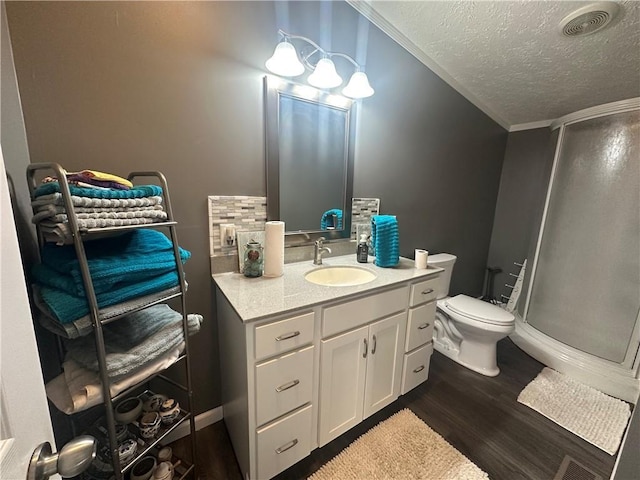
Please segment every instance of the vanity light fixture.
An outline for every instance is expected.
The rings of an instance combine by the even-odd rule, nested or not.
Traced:
[[[332,58],[337,57],[344,58],[354,66],[355,70],[348,83],[342,91],[343,95],[355,99],[368,97],[374,94],[374,90],[370,85],[366,74],[355,60],[346,54],[326,51],[311,40],[305,37],[289,34],[279,29],[278,34],[283,38],[276,47],[272,56],[266,61],[265,65],[269,71],[280,76],[291,77],[299,76],[307,69],[312,71],[307,80],[310,85],[322,89],[329,89],[334,88],[342,84],[343,80],[336,71],[335,65]],[[298,54],[292,40],[298,41],[303,44]]]

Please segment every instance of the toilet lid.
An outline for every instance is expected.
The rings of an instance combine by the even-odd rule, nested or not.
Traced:
[[[464,295],[458,295],[448,299],[446,302],[447,307],[457,313],[476,320],[499,325],[504,324],[509,324],[514,322],[514,316],[505,310],[495,305]]]

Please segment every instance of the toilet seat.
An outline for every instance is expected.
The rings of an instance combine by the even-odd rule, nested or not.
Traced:
[[[512,314],[495,305],[462,294],[445,300],[446,307],[457,314],[472,320],[488,324],[505,326],[513,324],[515,319]]]

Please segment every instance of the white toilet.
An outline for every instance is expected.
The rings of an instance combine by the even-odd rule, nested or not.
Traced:
[[[445,269],[440,274],[437,288],[437,306],[433,337],[434,349],[469,369],[487,376],[496,376],[500,372],[496,360],[496,342],[513,332],[515,327],[515,320],[512,314],[497,306],[465,295],[448,296],[452,272],[457,256],[444,253],[428,256],[428,265]]]

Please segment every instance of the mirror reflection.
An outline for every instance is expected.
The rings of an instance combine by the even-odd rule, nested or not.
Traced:
[[[288,82],[272,77],[266,77],[267,171],[267,207],[269,220],[284,220],[288,232],[322,232],[327,238],[348,237],[352,190],[353,148],[352,101],[343,97],[324,93],[312,88]]]

